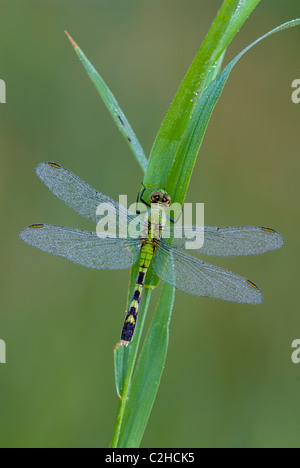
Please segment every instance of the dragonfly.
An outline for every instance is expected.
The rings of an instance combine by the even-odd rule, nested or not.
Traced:
[[[166,190],[158,190],[149,195],[149,203],[141,198],[146,211],[151,204],[151,215],[142,227],[138,236],[118,236],[100,237],[98,232],[45,224],[32,224],[20,233],[20,238],[28,244],[48,253],[59,256],[86,267],[97,269],[121,270],[129,268],[138,262],[138,275],[122,329],[120,345],[127,346],[132,339],[137,321],[139,306],[145,284],[146,275],[151,264],[156,276],[181,291],[193,295],[219,299],[238,303],[259,304],[263,301],[262,292],[254,282],[225,269],[209,264],[186,252],[186,242],[190,237],[191,230],[195,230],[196,226],[176,226],[174,222],[172,231],[173,243],[164,237],[164,225],[161,213],[171,206],[172,201]],[[98,220],[97,210],[100,204],[105,203],[113,207],[117,215],[118,228],[123,230],[138,217],[136,213],[94,189],[77,176],[60,165],[52,162],[40,163],[36,168],[37,175],[54,194],[76,212],[96,224]],[[284,240],[280,233],[271,228],[259,226],[217,227],[204,226],[204,244],[193,253],[204,255],[224,257],[260,254],[281,248]],[[175,234],[179,229],[181,236]],[[126,223],[125,228],[119,224]]]

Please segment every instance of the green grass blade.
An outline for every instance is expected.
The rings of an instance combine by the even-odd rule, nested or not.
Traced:
[[[110,113],[117,126],[121,132],[143,171],[145,172],[147,167],[147,159],[144,153],[143,149],[125,115],[114,96],[102,78],[70,35],[66,32],[67,35],[85,69]]]
[[[220,45],[221,48],[226,47],[229,43],[234,37],[244,23],[261,0],[240,0],[234,13],[231,18],[227,29],[225,34],[221,40]]]
[[[124,387],[124,381],[125,383],[128,367],[130,360],[130,355],[132,351],[132,347],[120,346],[114,350],[114,362],[115,376],[115,380],[116,390],[119,398],[123,397],[122,396],[122,392]]]
[[[139,347],[142,332],[151,297],[151,289],[146,288],[143,299],[140,306],[139,317],[133,339],[127,347],[121,346],[114,349],[114,354],[116,385],[118,395],[120,399],[111,445],[112,448],[118,447],[119,441],[121,434],[122,427],[124,423],[124,416],[128,403],[131,389],[132,377]]]
[[[294,26],[299,25],[299,20],[297,19],[279,26],[258,39],[246,48],[231,61],[227,66],[204,91],[196,104],[195,109],[191,117],[188,127],[181,144],[177,151],[176,155],[173,162],[172,170],[167,181],[167,186],[171,188],[172,193],[185,194],[187,190],[194,165],[196,156],[203,140],[209,121],[215,106],[218,101],[230,74],[233,68],[243,55],[259,42],[273,34]],[[173,174],[177,174],[175,178]]]
[[[151,152],[144,181],[146,185],[152,186],[157,185],[153,188],[165,188],[170,194],[174,201],[180,201],[177,194],[172,192],[172,188],[167,185],[168,176],[171,170],[174,158],[185,134],[192,114],[195,108],[197,98],[201,93],[205,85],[207,77],[211,69],[216,63],[223,53],[228,45],[232,37],[225,35],[238,4],[238,0],[225,0],[214,22],[187,73],[159,130]]]
[[[206,79],[204,85],[204,89],[206,89],[209,85],[217,76],[221,71],[221,69],[224,59],[226,51],[224,51],[218,60],[215,64],[209,71]]]
[[[299,21],[296,19],[282,25],[269,32],[254,42],[246,48],[220,73],[216,77],[203,91],[197,100],[184,135],[173,157],[172,164],[162,186],[171,194],[173,194],[173,200],[183,204],[184,199],[190,180],[197,155],[205,134],[205,132],[214,108],[217,103],[228,77],[234,66],[245,53],[262,40],[275,33],[297,25]],[[151,164],[151,158],[148,166],[148,168]]]
[[[131,359],[131,352],[136,349],[135,346],[128,346],[126,347],[122,346],[115,349],[114,352],[114,358],[115,380],[116,388],[118,396],[121,397],[123,389],[124,382],[126,378],[127,373],[127,369]],[[127,312],[130,302],[135,286],[135,284],[139,269],[139,260],[131,269],[130,280],[129,284],[127,302],[126,310]],[[139,314],[136,330],[135,336],[139,336],[139,328],[141,325],[141,321],[146,314],[145,305],[144,300],[141,304]]]
[[[142,350],[137,365],[132,381],[130,395],[125,411],[120,436],[117,447],[122,448],[127,447],[138,447],[141,440],[149,418],[158,388],[165,363],[169,338],[169,325],[174,302],[174,287],[164,283],[158,305]]]

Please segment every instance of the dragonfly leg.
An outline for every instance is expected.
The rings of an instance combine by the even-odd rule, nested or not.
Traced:
[[[137,197],[137,205],[140,201],[148,207],[150,208],[151,206],[150,204],[146,202],[143,198],[143,196],[146,190],[146,186],[145,186],[142,181],[142,183],[143,189],[141,194],[139,193]],[[136,212],[138,215],[142,213],[140,212],[142,211],[138,210]]]
[[[179,215],[177,219],[175,220],[172,218],[166,215],[166,218],[173,224],[177,224],[181,217],[182,217],[183,210],[182,207]]]

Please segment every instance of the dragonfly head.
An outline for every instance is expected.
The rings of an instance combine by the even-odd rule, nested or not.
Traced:
[[[152,192],[149,198],[149,200],[151,204],[156,204],[167,205],[168,207],[171,206],[172,202],[170,195],[168,195],[168,193],[164,191],[156,191]]]

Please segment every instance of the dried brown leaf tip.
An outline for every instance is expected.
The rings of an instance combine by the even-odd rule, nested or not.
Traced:
[[[77,44],[72,38],[66,30],[65,33],[69,39],[75,50],[79,47],[78,46]]]

